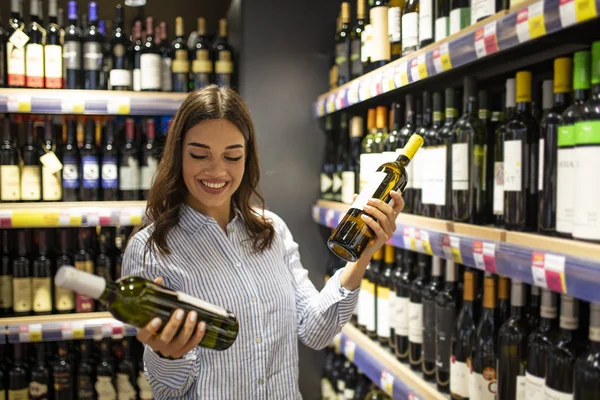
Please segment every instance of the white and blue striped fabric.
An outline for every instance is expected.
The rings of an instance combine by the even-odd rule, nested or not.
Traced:
[[[265,216],[273,222],[276,232],[275,239],[271,247],[262,253],[254,253],[240,213],[227,225],[227,234],[214,220],[183,204],[180,214],[180,223],[170,231],[167,240],[172,255],[165,257],[150,249],[146,244],[152,225],[136,234],[128,243],[123,262],[123,274],[139,276],[152,280],[159,276],[163,277],[166,286],[223,307],[233,312],[239,320],[240,330],[236,341],[226,352],[197,347],[182,358],[173,360],[163,358],[146,346],[144,357],[146,375],[156,399],[200,399],[204,400],[241,399],[301,399],[298,384],[298,339],[311,348],[322,349],[331,341],[349,319],[357,301],[358,290],[348,291],[340,285],[340,269],[320,292],[315,289],[300,261],[298,247],[285,223],[273,213],[265,211]]]

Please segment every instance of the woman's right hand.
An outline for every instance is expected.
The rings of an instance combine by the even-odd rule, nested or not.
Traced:
[[[197,313],[194,311],[188,313],[187,318],[183,321],[185,314],[184,310],[179,309],[174,312],[166,325],[158,335],[157,332],[160,328],[163,321],[159,318],[155,318],[148,323],[144,328],[139,330],[136,337],[141,342],[150,346],[152,350],[159,353],[164,357],[168,357],[176,359],[182,357],[198,345],[204,337],[206,326],[205,321],[197,322]],[[163,285],[163,279],[159,276],[154,282]],[[182,323],[185,323],[180,332],[176,335]]]

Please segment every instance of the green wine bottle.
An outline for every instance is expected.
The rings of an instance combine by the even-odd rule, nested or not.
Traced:
[[[217,350],[224,350],[230,347],[236,339],[239,329],[237,318],[230,312],[218,306],[206,302],[181,292],[176,292],[140,277],[129,276],[121,278],[115,282],[109,281],[102,277],[77,270],[71,267],[61,267],[54,278],[56,286],[69,289],[93,298],[106,305],[108,309],[115,318],[125,323],[141,328],[145,327],[153,318],[157,317],[161,319],[164,326],[176,309],[182,309],[186,312],[196,311],[198,315],[198,320],[206,322],[206,331],[202,340],[200,346]]]

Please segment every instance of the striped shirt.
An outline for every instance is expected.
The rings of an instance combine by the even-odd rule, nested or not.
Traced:
[[[272,221],[276,233],[272,246],[262,253],[254,253],[245,229],[242,215],[238,211],[224,231],[214,219],[182,205],[179,224],[168,233],[167,242],[172,254],[164,257],[147,246],[147,239],[153,229],[152,225],[137,233],[129,242],[123,259],[123,274],[153,279],[159,276],[163,277],[165,286],[202,299],[230,310],[237,316],[240,328],[237,340],[228,350],[220,351],[197,347],[178,360],[164,359],[146,345],[144,357],[146,375],[156,399],[290,399],[301,399],[298,383],[298,338],[310,348],[323,349],[350,318],[358,297],[358,289],[350,292],[340,285],[340,269],[328,282],[321,292],[316,290],[301,263],[297,245],[283,220],[273,213],[265,210],[265,217]]]

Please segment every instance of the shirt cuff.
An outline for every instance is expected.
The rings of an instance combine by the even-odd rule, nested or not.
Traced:
[[[189,352],[179,359],[171,359],[163,357],[146,345],[144,356],[146,371],[150,377],[159,379],[161,383],[173,390],[179,390],[183,387],[191,372],[196,361],[197,355],[195,349]]]
[[[343,267],[335,273],[328,281],[321,293],[321,300],[319,305],[319,309],[323,314],[334,305],[338,304],[338,323],[341,327],[349,320],[356,305],[358,298],[359,287],[353,290],[348,290],[341,285],[340,276],[343,271]]]

